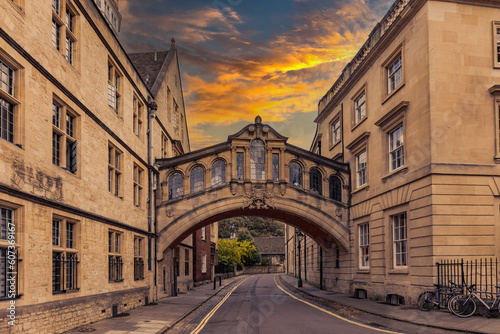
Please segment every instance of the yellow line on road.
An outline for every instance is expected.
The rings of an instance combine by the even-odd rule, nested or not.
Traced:
[[[213,315],[222,305],[237,288],[248,279],[252,276],[249,276],[243,280],[227,293],[225,297],[206,315],[200,323],[191,333],[192,334],[198,334],[204,327],[209,320]]]
[[[291,297],[310,306],[319,310],[335,317],[339,319],[358,326],[371,329],[377,331],[383,332],[385,333],[400,334],[402,333],[386,330],[385,330],[359,323],[348,319],[338,315],[325,309],[299,298],[293,295],[287,291],[279,285],[278,284],[276,280],[276,276],[275,275],[274,280],[274,281],[277,287],[282,291]]]

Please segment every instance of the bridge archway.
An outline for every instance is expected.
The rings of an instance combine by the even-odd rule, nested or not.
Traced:
[[[347,250],[349,246],[348,218],[349,166],[334,161],[287,143],[288,138],[281,135],[268,125],[262,123],[260,117],[256,117],[255,123],[248,125],[237,133],[229,137],[226,142],[172,158],[157,160],[160,173],[156,199],[157,213],[157,261],[162,260],[166,250],[174,247],[187,236],[203,226],[222,219],[240,216],[262,216],[277,219],[300,229],[317,241],[323,248],[328,249],[334,244]],[[342,186],[333,195],[331,190],[332,176],[338,176]],[[300,164],[300,169],[291,168],[294,162]],[[311,172],[314,180],[310,180]]]

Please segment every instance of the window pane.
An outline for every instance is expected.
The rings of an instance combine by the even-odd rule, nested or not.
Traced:
[[[169,199],[173,199],[184,196],[183,195],[183,185],[182,183],[183,179],[181,174],[179,173],[175,173],[170,176],[168,184],[168,194]]]
[[[335,176],[331,176],[329,180],[330,196],[331,199],[341,202],[342,200],[342,187],[341,182],[339,178]]]
[[[212,186],[215,186],[225,184],[225,162],[222,160],[217,160],[212,166]]]
[[[61,136],[56,133],[53,133],[53,158],[53,164],[57,166],[60,166],[60,148]]]
[[[272,156],[272,180],[276,182],[277,181],[279,181],[279,154],[277,153],[273,153]]]
[[[298,187],[302,187],[302,170],[301,166],[297,163],[296,162],[292,162],[289,167],[290,173],[290,184],[293,186]]]
[[[74,224],[72,223],[67,223],[66,226],[66,248],[75,248],[74,245],[74,239],[73,241],[74,235]]]
[[[251,169],[251,180],[265,180],[265,145],[263,141],[259,139],[252,140],[251,147],[250,161]]]
[[[6,64],[0,60],[0,89],[4,90],[6,92],[11,95],[13,95],[14,91],[14,70],[11,68]]]
[[[190,192],[193,193],[198,192],[204,190],[204,171],[202,167],[201,166],[197,166],[191,171],[190,180]]]
[[[60,244],[60,221],[55,219],[53,219],[52,224],[52,245],[55,246],[59,246]]]
[[[321,196],[322,192],[322,177],[321,173],[317,170],[316,169],[312,169],[310,172],[310,190],[319,193]]]
[[[237,180],[243,180],[244,178],[244,159],[243,152],[237,152]]]
[[[14,109],[12,105],[8,102],[1,98],[0,99],[0,107],[1,115],[0,126],[1,138],[10,142],[13,142],[14,134]]]

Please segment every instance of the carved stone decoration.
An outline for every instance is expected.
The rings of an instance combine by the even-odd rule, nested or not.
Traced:
[[[338,208],[335,210],[335,214],[339,217],[342,217],[342,209]]]
[[[172,206],[167,206],[166,209],[166,213],[167,217],[172,218],[174,214],[174,210]]]
[[[230,185],[231,194],[234,196],[237,194],[238,188],[238,184],[235,182],[231,182]]]
[[[254,185],[250,183],[245,184],[244,202],[243,209],[273,209],[273,203],[274,197],[272,184],[268,185],[258,184]]]
[[[284,182],[280,183],[279,188],[279,189],[281,196],[285,196],[286,192],[286,183],[282,183]]]

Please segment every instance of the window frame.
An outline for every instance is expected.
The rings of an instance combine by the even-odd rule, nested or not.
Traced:
[[[168,200],[171,200],[183,197],[184,193],[184,177],[182,173],[178,171],[176,171],[169,175],[167,185],[168,196]],[[174,180],[172,178],[177,176],[177,174],[180,179],[180,184],[178,188],[174,189],[171,186]],[[174,191],[175,189],[175,193],[174,195]]]
[[[492,56],[493,64],[493,68],[498,69],[500,68],[500,21],[492,21],[492,44],[493,58]]]
[[[52,250],[52,295],[80,290],[79,283],[79,265],[80,261],[78,260],[80,241],[80,226],[79,221],[55,213],[52,217],[52,240],[51,244]],[[58,240],[58,245],[54,244],[54,222],[58,222],[57,236]]]
[[[133,96],[133,132],[142,142],[144,135],[143,137],[144,127],[143,129],[144,121],[144,105],[136,95],[135,93]]]
[[[0,81],[0,109],[6,107],[8,116],[7,119],[0,118],[0,139],[15,145],[22,147],[22,141],[24,130],[22,123],[23,119],[21,118],[23,107],[21,101],[24,96],[24,85],[23,76],[24,70],[22,66],[0,48],[0,68],[2,64],[12,72],[11,83],[7,85],[11,88],[4,89],[2,84]],[[8,125],[4,131],[4,121]]]
[[[201,255],[201,272],[202,274],[206,274],[207,272],[207,254],[203,253]]]
[[[214,187],[222,186],[226,184],[226,163],[225,161],[221,159],[217,159],[212,163],[211,172],[211,186]],[[218,174],[217,170],[220,170],[220,173]]]
[[[122,185],[123,179],[122,175],[124,155],[123,152],[110,142],[108,142],[108,191],[116,197],[123,199],[122,190]],[[117,164],[116,160],[119,156]]]
[[[75,53],[77,45],[78,16],[78,12],[70,0],[53,0],[52,9],[52,43],[55,48],[64,58],[70,65],[75,66]],[[54,7],[54,2],[58,2],[58,11]],[[70,17],[70,21],[68,21],[68,17]],[[64,47],[61,46],[64,42]]]
[[[168,158],[169,154],[168,151],[168,142],[169,140],[166,134],[162,131],[161,136],[162,140],[161,144],[161,159]]]
[[[367,104],[368,100],[367,93],[367,85],[366,83],[361,86],[361,87],[353,96],[351,100],[352,100],[352,108],[351,115],[352,119],[351,124],[351,131],[353,130],[360,124],[366,120],[368,115],[367,112]],[[364,113],[363,117],[359,118],[358,117],[358,112],[360,108],[360,107],[364,107]],[[364,95],[364,101],[362,105],[358,106],[358,102]]]
[[[405,159],[405,147],[404,142],[405,142],[404,138],[405,134],[403,122],[400,122],[389,131],[387,135],[388,137],[388,158],[389,172],[391,173],[397,170],[406,166]],[[391,135],[395,133],[401,128],[401,133],[399,137],[395,138],[396,144],[398,138],[401,138],[401,142],[402,144],[392,149],[392,144],[393,140]],[[393,157],[393,153],[397,154],[398,151],[402,151],[402,153],[399,160],[396,156],[395,160]],[[401,164],[394,167],[393,164],[396,161],[401,160]]]
[[[189,177],[190,181],[190,194],[194,194],[202,192],[205,190],[205,168],[201,165],[196,165],[191,169]],[[201,180],[196,180],[195,177],[199,177],[197,176],[201,176]]]
[[[77,174],[79,161],[78,155],[79,155],[78,143],[79,129],[79,115],[59,98],[54,95],[52,102],[52,164],[73,174]],[[58,109],[58,116],[55,118],[55,110]],[[58,139],[57,148],[55,138],[57,137]],[[71,118],[72,122],[68,123]]]
[[[109,229],[108,232],[108,282],[124,282],[123,271],[123,254],[122,256],[124,233],[120,231]]]
[[[331,175],[328,180],[329,182],[329,198],[336,201],[341,202],[342,202],[342,189],[343,185],[342,181],[340,177],[336,175]],[[335,184],[334,185],[333,179],[339,180],[338,181],[339,188],[338,191],[334,188]]]
[[[405,211],[390,216],[392,236],[392,245],[393,269],[408,269],[408,225],[407,212]],[[396,219],[398,216],[398,227],[401,231],[402,228],[404,232],[404,238],[401,237],[401,233],[396,233]],[[405,252],[401,251],[402,252],[398,253],[398,244],[404,245]],[[401,226],[399,218],[404,216],[404,224]],[[402,262],[404,254],[404,264],[398,265],[398,260]],[[402,250],[403,246],[399,247]]]
[[[338,115],[331,121],[329,125],[330,132],[330,149],[334,149],[332,148],[337,145],[342,139],[342,123],[340,115]],[[336,126],[338,123],[338,127]]]
[[[110,107],[117,116],[121,117],[122,102],[121,101],[123,86],[123,81],[122,83],[124,77],[121,72],[117,69],[117,65],[111,60],[111,57],[108,57],[108,107]]]
[[[309,189],[310,191],[318,194],[318,195],[322,195],[323,185],[323,175],[321,171],[316,168],[311,168],[309,171]]]
[[[291,161],[288,168],[289,174],[289,184],[294,187],[303,189],[304,177],[304,169],[302,165],[297,161],[293,160],[295,161]],[[294,166],[296,165],[299,167],[298,172],[299,179],[297,183],[292,183],[292,166]]]
[[[138,236],[134,236],[134,279],[135,281],[144,279],[144,242],[145,238],[143,237]]]
[[[256,139],[252,140],[250,144],[250,172],[251,180],[256,181],[266,181],[266,145],[264,141],[260,139],[256,138]]]
[[[368,152],[366,147],[362,148],[359,152],[355,154],[356,180],[356,188],[358,189],[368,185]],[[363,153],[365,154],[364,163],[364,168],[360,169],[360,157]],[[361,171],[362,171],[364,176],[363,178],[365,182],[361,183],[360,172]]]
[[[142,206],[143,200],[142,202],[143,194],[143,186],[144,182],[141,181],[143,181],[144,169],[140,167],[135,162],[133,165],[133,194],[134,206],[139,207],[137,208],[142,208]]]
[[[369,239],[370,235],[369,226],[370,228],[369,222],[366,222],[358,224],[358,237],[359,265],[359,269],[364,270],[370,270],[370,241]]]
[[[405,62],[404,45],[402,42],[390,55],[384,63],[382,64],[384,87],[383,91],[382,104],[383,104],[400,90],[405,84]],[[390,84],[390,80],[391,74],[390,69],[396,62],[400,57],[400,65],[397,70],[392,73],[395,74],[400,70],[400,80],[395,86],[391,88]]]

